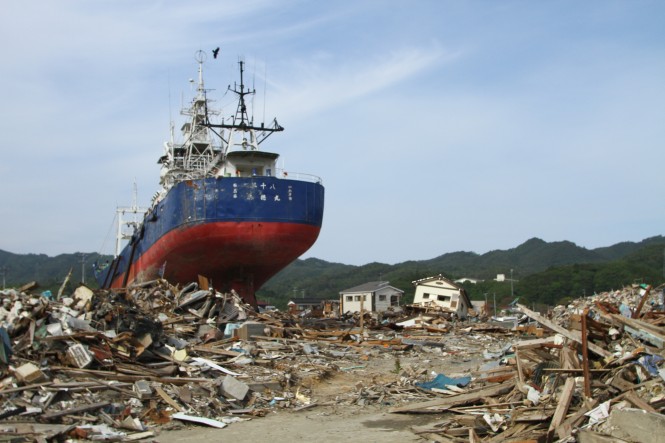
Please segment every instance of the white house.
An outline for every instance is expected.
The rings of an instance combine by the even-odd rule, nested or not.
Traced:
[[[471,305],[471,301],[463,288],[452,281],[440,275],[417,280],[412,282],[416,287],[413,304],[421,306],[436,306],[441,308],[446,311],[456,314],[460,318],[466,318]]]
[[[369,311],[380,312],[385,311],[392,306],[399,306],[400,299],[405,292],[390,285],[387,281],[376,281],[367,283],[344,290],[340,292],[340,304],[342,313],[352,312]]]
[[[453,281],[458,284],[462,284],[466,282],[468,282],[472,284],[476,284],[483,281],[484,280],[473,278],[468,277],[464,277]]]

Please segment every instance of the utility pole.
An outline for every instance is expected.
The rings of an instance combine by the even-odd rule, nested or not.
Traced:
[[[496,308],[496,294],[494,291],[493,295],[494,299],[493,305],[494,303],[494,317],[496,318],[497,313]]]
[[[80,254],[81,258],[81,283],[84,284],[85,284],[85,263],[86,255],[82,253]]]
[[[2,282],[3,290],[6,289],[6,274],[7,268],[6,266],[2,266],[0,269],[2,273]]]
[[[511,289],[511,299],[514,298],[513,285],[513,270],[511,267],[510,271],[510,275]]]

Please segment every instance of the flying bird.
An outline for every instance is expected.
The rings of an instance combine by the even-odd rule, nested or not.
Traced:
[[[220,48],[218,47],[212,51],[213,55],[214,58],[216,59],[218,55]]]

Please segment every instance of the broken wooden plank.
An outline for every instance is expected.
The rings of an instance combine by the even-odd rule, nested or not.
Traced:
[[[515,380],[503,383],[499,385],[486,388],[477,391],[450,397],[441,398],[402,406],[390,409],[389,413],[400,413],[405,412],[420,411],[435,407],[441,409],[446,409],[451,407],[478,401],[486,398],[505,394],[511,391],[515,386]]]
[[[649,285],[645,288],[644,287],[644,292],[638,304],[638,305],[632,315],[633,320],[634,319],[638,319],[640,316],[641,311],[645,303],[649,296],[652,287],[653,286]]]
[[[558,436],[561,441],[569,437],[573,433],[573,428],[579,426],[583,422],[586,417],[586,413],[597,406],[598,401],[594,399],[587,399],[582,406],[575,413],[568,417],[566,419],[562,424],[557,427],[556,431]]]
[[[549,442],[553,441],[554,434],[556,430],[561,424],[566,416],[575,388],[575,379],[571,377],[566,379],[556,410],[549,427],[547,435],[547,441]]]
[[[46,386],[52,385],[55,382],[48,382],[36,383],[34,384],[26,385],[14,388],[4,389],[0,390],[0,396],[11,393],[20,392],[26,390],[35,389]]]
[[[630,319],[621,315],[611,314],[612,318],[624,325],[624,330],[629,333],[636,336],[641,339],[648,342],[661,349],[665,348],[665,334],[661,333],[662,329],[654,326],[646,322],[634,319]]]
[[[582,351],[584,382],[584,394],[586,398],[591,398],[591,378],[588,355],[587,325],[588,308],[585,308],[583,312],[581,320],[582,330],[581,332],[582,336]]]
[[[51,412],[41,415],[41,418],[45,420],[49,420],[67,415],[74,415],[83,412],[91,411],[103,408],[107,406],[111,405],[111,402],[99,402],[91,404],[75,407],[60,411],[55,411]]]
[[[623,398],[634,406],[645,411],[655,413],[659,413],[657,410],[644,400],[642,398],[638,397],[634,390],[624,393]]]
[[[154,388],[158,395],[168,404],[174,409],[178,412],[182,412],[184,411],[180,405],[172,398],[159,386],[154,386]]]
[[[576,331],[570,331],[560,326],[539,314],[520,304],[515,305],[526,315],[552,330],[576,342],[581,344],[582,340],[581,334]],[[588,343],[589,350],[604,358],[612,356],[610,352],[592,343]]]

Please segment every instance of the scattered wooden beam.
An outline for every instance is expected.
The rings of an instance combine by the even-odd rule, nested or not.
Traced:
[[[390,409],[389,413],[396,413],[420,411],[426,410],[430,408],[447,409],[451,407],[479,401],[486,398],[505,394],[511,391],[515,386],[515,381],[513,381],[503,383],[499,385],[486,388],[477,391],[459,395],[406,405]]]
[[[61,411],[57,411],[51,412],[41,415],[41,418],[45,420],[49,420],[67,415],[74,415],[83,412],[91,411],[103,408],[110,405],[110,402],[100,402],[67,409]]]
[[[547,435],[547,441],[548,443],[553,441],[554,434],[556,430],[562,423],[565,418],[572,399],[575,388],[575,379],[571,377],[566,379],[561,396],[558,403],[557,408],[550,424]]]
[[[633,320],[634,319],[638,319],[640,316],[641,311],[646,300],[648,299],[650,291],[651,291],[652,287],[651,285],[648,285],[642,297],[641,298],[639,303],[632,315]]]
[[[648,342],[661,349],[665,348],[665,335],[660,332],[662,329],[642,321],[634,319],[630,319],[621,315],[611,314],[611,317],[615,320],[624,325],[624,330]]]
[[[582,340],[581,334],[576,331],[570,331],[556,324],[548,319],[520,304],[515,305],[529,317],[556,332],[576,342],[581,344]],[[597,355],[605,358],[609,357],[613,354],[603,348],[592,343],[588,343],[588,348]]]
[[[582,355],[583,363],[584,385],[584,393],[585,397],[590,398],[591,396],[591,391],[590,387],[591,383],[591,377],[589,369],[588,351],[587,328],[587,322],[588,308],[585,308],[583,312],[581,320],[582,330],[581,332],[582,336]]]

